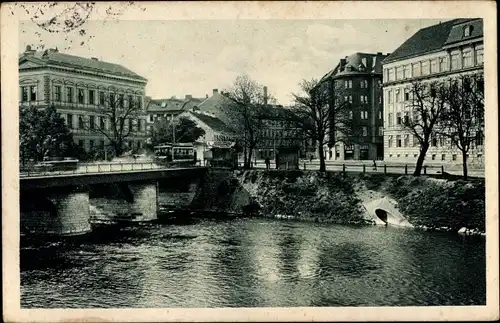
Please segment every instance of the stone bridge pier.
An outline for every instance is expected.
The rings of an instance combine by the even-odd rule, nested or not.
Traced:
[[[38,189],[21,191],[20,228],[21,234],[42,235],[58,235],[67,236],[84,234],[91,231],[89,208],[89,193],[86,187],[78,186]]]
[[[157,220],[157,207],[158,185],[158,181],[147,181],[144,182],[120,183],[89,185],[89,204],[91,221],[120,221],[139,222]]]

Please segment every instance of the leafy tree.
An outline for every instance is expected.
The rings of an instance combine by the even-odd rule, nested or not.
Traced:
[[[446,85],[442,82],[429,82],[413,81],[409,90],[410,99],[406,105],[407,112],[413,112],[412,116],[405,116],[402,122],[403,128],[409,131],[419,142],[420,148],[414,175],[420,176],[426,154],[430,146],[431,140],[440,132],[439,128],[446,106],[446,100],[448,89]]]
[[[347,141],[351,139],[355,131],[352,125],[352,121],[350,117],[350,108],[349,103],[341,99],[341,92],[333,87],[335,83],[331,82],[320,83],[314,79],[310,80],[303,80],[300,84],[303,93],[299,94],[293,94],[295,101],[295,105],[293,108],[292,120],[299,128],[303,130],[305,135],[318,145],[318,149],[320,164],[320,172],[326,172],[324,146],[328,138],[330,145],[340,141]]]
[[[180,117],[172,123],[172,119],[165,118],[161,118],[155,122],[151,136],[152,144],[156,145],[167,142],[184,143],[194,142],[205,134],[205,132],[202,128],[198,127],[194,121],[186,117]],[[174,131],[175,133],[175,139],[174,136]]]
[[[224,91],[224,95],[228,98],[227,102],[223,105],[222,109],[227,119],[227,124],[235,134],[238,134],[237,141],[243,146],[244,158],[244,168],[250,168],[252,153],[262,138],[262,129],[265,124],[264,120],[267,103],[273,99],[269,97],[265,97],[263,87],[246,75],[240,75],[235,80],[233,84],[229,89]]]
[[[99,115],[87,116],[82,121],[86,130],[96,133],[105,137],[109,140],[109,146],[113,148],[115,156],[121,156],[125,150],[125,142],[137,129],[140,122],[141,132],[145,124],[145,120],[140,117],[144,115],[144,111],[141,103],[135,99],[131,99],[120,94],[106,94],[104,100],[104,105],[100,107]]]
[[[20,126],[19,130],[20,140],[20,155],[23,165],[27,159],[33,159],[36,161],[40,161],[47,157],[66,157],[73,156],[75,152],[75,146],[73,140],[72,134],[65,124],[64,119],[59,116],[54,106],[50,106],[43,110],[32,106],[28,107],[20,107]]]
[[[454,79],[448,87],[445,98],[447,107],[443,115],[441,122],[441,135],[450,138],[453,145],[457,147],[462,153],[463,176],[466,180],[468,176],[467,161],[467,154],[473,143],[479,143],[483,141],[484,134],[483,130],[484,124],[484,82],[482,73],[474,75],[463,75],[456,79]]]

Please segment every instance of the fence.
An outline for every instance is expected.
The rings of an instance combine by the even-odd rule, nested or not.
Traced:
[[[39,167],[33,166],[20,169],[20,177],[28,177],[51,176],[61,175],[82,174],[94,174],[115,172],[134,171],[138,171],[158,169],[179,168],[181,166],[196,166],[191,164],[188,165],[174,162],[170,163],[158,164],[154,162],[122,162],[118,163],[101,163],[97,164],[87,163],[89,164],[82,163],[75,166],[77,167],[65,166],[51,166]]]

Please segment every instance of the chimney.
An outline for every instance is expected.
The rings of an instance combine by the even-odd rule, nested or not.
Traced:
[[[207,93],[206,96],[207,99],[209,97]]]
[[[382,52],[376,52],[378,53],[375,55],[380,56],[382,55]]]
[[[391,53],[387,53],[387,56],[391,55]]]
[[[218,93],[218,89],[213,89],[213,95],[214,95]]]
[[[267,86],[264,86],[263,89],[264,100],[264,104],[267,105],[268,103],[268,91]]]
[[[192,95],[188,94],[186,94],[185,97],[186,100],[191,100],[192,99]]]
[[[340,60],[340,71],[343,71],[346,64],[346,60],[347,59],[343,58],[341,59]]]
[[[91,57],[92,60],[97,61],[98,61],[98,58],[94,57]]]
[[[26,48],[25,53],[27,54],[31,54],[35,53],[35,50],[32,50],[31,46],[29,45],[27,45]]]

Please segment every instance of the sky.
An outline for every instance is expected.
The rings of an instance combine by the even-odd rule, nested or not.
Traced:
[[[187,94],[202,98],[215,88],[222,90],[229,88],[238,75],[247,74],[261,85],[265,85],[278,102],[285,105],[292,102],[292,93],[300,92],[298,85],[302,79],[320,78],[336,66],[341,58],[356,52],[390,53],[421,28],[436,24],[440,20],[286,20],[169,20],[163,21],[89,20],[79,28],[62,34],[47,32],[31,21],[23,21],[20,25],[19,52],[23,51],[28,44],[38,48],[57,48],[60,52],[89,58],[96,57],[104,61],[120,64],[148,79],[146,94],[156,99],[174,97],[182,98]]]

